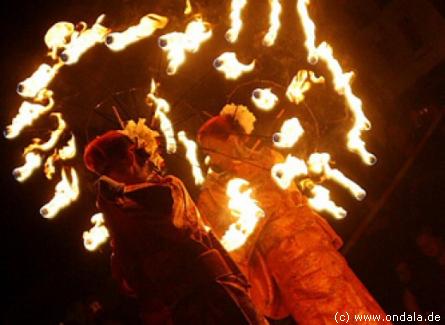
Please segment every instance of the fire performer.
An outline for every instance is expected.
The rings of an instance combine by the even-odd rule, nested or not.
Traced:
[[[128,294],[136,297],[140,306],[142,320],[147,324],[264,324],[264,320],[258,316],[247,294],[247,282],[232,260],[212,234],[206,230],[195,205],[181,181],[173,176],[164,176],[158,171],[164,164],[159,152],[157,139],[158,133],[145,126],[144,121],[140,120],[137,124],[130,121],[124,131],[110,131],[96,138],[85,149],[84,160],[88,169],[100,176],[98,183],[98,206],[104,213],[112,240],[112,267],[114,275]]]
[[[345,259],[338,251],[343,242],[326,221],[309,207],[305,198],[295,185],[286,191],[280,189],[271,178],[270,170],[273,165],[284,160],[279,153],[267,147],[254,151],[247,147],[247,141],[252,130],[255,118],[246,107],[231,104],[225,107],[219,115],[208,120],[201,128],[198,134],[198,141],[203,150],[210,158],[210,167],[212,171],[207,177],[199,198],[198,207],[218,237],[221,238],[232,222],[225,191],[226,185],[231,178],[243,178],[252,185],[254,196],[265,213],[254,232],[242,247],[230,253],[252,284],[251,296],[254,303],[261,313],[273,319],[279,319],[290,315],[300,324],[333,324],[336,313],[343,314],[375,314],[385,318],[385,313],[349,267]]]

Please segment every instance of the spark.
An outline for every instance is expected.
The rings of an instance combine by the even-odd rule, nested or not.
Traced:
[[[195,141],[188,139],[184,131],[178,132],[178,137],[179,141],[183,144],[186,149],[186,156],[191,166],[196,186],[197,185],[202,185],[204,182],[204,178],[197,156],[197,145]]]
[[[109,232],[104,223],[104,215],[101,213],[95,213],[91,218],[91,222],[94,226],[88,231],[85,231],[83,234],[84,247],[90,251],[94,251],[106,242],[109,237]]]
[[[223,236],[221,242],[224,247],[230,252],[239,248],[244,244],[255,229],[259,220],[265,216],[264,211],[258,206],[256,201],[251,197],[252,193],[252,189],[248,188],[244,190],[241,189],[250,185],[246,180],[239,178],[234,178],[229,181],[227,185],[226,193],[229,199],[228,206],[231,212],[232,216],[236,218],[236,222],[230,225],[228,229]]]
[[[255,65],[255,59],[248,65],[240,63],[236,56],[235,52],[226,52],[221,54],[218,58],[214,60],[214,66],[217,71],[224,73],[226,79],[233,80],[238,79],[241,75],[245,73],[250,72],[254,69]]]

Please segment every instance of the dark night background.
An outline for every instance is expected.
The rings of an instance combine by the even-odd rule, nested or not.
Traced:
[[[445,3],[440,0],[312,0],[310,10],[316,24],[318,40],[328,40],[345,69],[356,71],[353,88],[363,100],[365,111],[374,127],[366,136],[369,149],[378,156],[378,164],[369,169],[347,154],[335,157],[339,166],[348,166],[344,171],[369,191],[365,202],[358,203],[335,190],[334,198],[350,212],[346,220],[330,222],[345,240],[344,252],[351,266],[387,312],[393,314],[413,311],[436,312],[445,320],[444,302],[445,238],[444,226],[445,196],[445,129],[442,117],[445,105]],[[1,238],[2,300],[0,323],[5,324],[94,324],[90,311],[95,302],[101,305],[100,324],[134,324],[134,303],[119,294],[110,277],[108,247],[92,254],[83,249],[82,232],[90,227],[89,218],[94,211],[94,197],[91,177],[79,168],[83,186],[80,200],[53,220],[44,220],[37,211],[52,195],[54,183],[48,183],[39,172],[22,185],[13,180],[11,170],[22,163],[21,150],[34,135],[44,136],[41,130],[49,125],[43,121],[14,141],[1,140],[2,232]],[[158,71],[164,67],[155,43],[152,38],[133,46],[123,53],[115,54],[100,46],[90,50],[78,65],[64,69],[50,88],[55,90],[60,107],[73,130],[83,132],[78,138],[81,143],[87,141],[83,131],[90,126],[92,108],[116,92],[132,88],[148,88],[148,82],[155,72],[171,98],[178,99],[177,120],[188,130],[195,130],[205,118],[201,112],[217,113],[233,87],[202,65],[203,54],[213,58],[227,48],[226,44],[210,42],[188,61],[173,80],[163,80]],[[56,21],[85,21],[91,24],[100,13],[107,13],[106,25],[118,29],[134,23],[143,15],[152,11],[173,16],[182,11],[184,1],[79,0],[2,2],[0,105],[0,123],[3,129],[16,113],[21,101],[15,90],[16,84],[30,75],[45,57],[46,49],[42,39],[46,31]],[[265,59],[290,67],[291,74],[306,66],[301,31],[295,19],[294,1],[284,0],[286,22],[280,39],[283,45],[260,54]],[[338,124],[344,117],[333,114],[343,101],[308,95],[307,102],[315,111],[320,123],[318,132],[328,138],[316,144],[319,148],[335,146],[335,138],[345,127]],[[267,1],[253,0],[246,11],[246,31],[237,50],[245,58],[256,56],[257,33],[267,21]],[[228,2],[200,0],[204,12],[211,22],[224,24]],[[271,66],[259,67],[270,78],[288,79]],[[173,161],[173,170],[181,171],[182,161]],[[295,50],[285,46],[286,42],[300,44]],[[224,25],[214,32],[222,39]],[[270,125],[260,125],[259,130],[270,130]],[[321,102],[326,111],[316,110]],[[190,189],[195,195],[198,190],[190,185]],[[186,177],[186,184],[192,184],[191,179]]]

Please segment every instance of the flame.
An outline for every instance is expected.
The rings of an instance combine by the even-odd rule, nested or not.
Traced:
[[[105,43],[107,47],[114,51],[120,51],[126,48],[130,45],[138,41],[148,37],[152,35],[157,29],[161,29],[165,27],[168,21],[168,18],[159,15],[153,14],[148,14],[140,19],[139,25],[131,26],[126,30],[122,32],[114,32],[107,35],[106,38]]]
[[[109,233],[108,230],[104,224],[104,215],[101,213],[95,213],[91,218],[91,222],[94,226],[90,230],[83,233],[84,246],[87,250],[91,251],[95,251],[99,247],[106,242],[109,237]]]
[[[325,82],[325,80],[323,76],[318,76],[312,71],[308,71],[309,75],[309,78],[312,83],[316,84],[320,84]]]
[[[43,114],[51,110],[54,105],[54,101],[52,97],[52,91],[46,91],[38,95],[46,98],[41,99],[46,99],[47,101],[46,105],[39,103],[31,103],[26,101],[21,104],[18,114],[14,117],[11,124],[7,126],[4,135],[7,139],[12,139],[16,137],[21,133],[24,128],[33,124],[33,122]]]
[[[13,175],[17,181],[22,182],[23,182],[30,177],[35,170],[41,166],[42,162],[42,158],[39,153],[30,152],[25,155],[25,164],[20,167],[15,168],[13,171]]]
[[[59,49],[65,48],[68,43],[71,36],[75,31],[75,27],[72,23],[68,22],[58,22],[49,29],[45,35],[44,39],[45,43],[49,50],[50,50],[48,54],[52,59],[57,60],[57,53]]]
[[[54,116],[56,117],[58,121],[58,125],[57,129],[51,132],[51,134],[50,139],[46,142],[42,144],[41,142],[42,140],[38,138],[33,139],[33,143],[25,148],[24,153],[25,151],[25,154],[31,151],[39,150],[40,151],[46,151],[50,150],[55,146],[66,127],[66,123],[63,119],[61,113],[53,113],[49,116]]]
[[[190,2],[190,0],[186,0],[186,2],[184,12],[185,15],[188,15],[192,13],[192,6]]]
[[[159,45],[163,51],[167,53],[168,66],[167,69],[167,74],[172,75],[176,73],[178,69],[184,62],[186,53],[194,53],[198,51],[202,43],[208,40],[212,36],[212,32],[210,28],[210,24],[206,22],[202,22],[202,17],[198,16],[187,25],[184,33],[178,32],[174,32],[164,35],[159,38]]]
[[[230,21],[230,26],[231,26],[225,35],[227,41],[231,43],[235,43],[238,39],[240,31],[241,31],[243,24],[241,17],[242,12],[245,7],[247,4],[247,0],[232,0],[231,4]]]
[[[270,111],[275,107],[278,102],[278,97],[272,92],[270,88],[263,89],[259,88],[256,88],[252,93],[251,99],[255,106],[259,109],[266,111]]]
[[[157,97],[156,93],[157,87],[156,82],[152,78],[151,84],[151,88],[150,92],[147,96],[147,98],[155,107],[155,113],[154,117],[160,120],[160,127],[165,139],[166,143],[166,149],[169,154],[176,152],[177,146],[175,138],[174,131],[172,124],[167,115],[170,111],[170,105],[165,99]]]
[[[236,222],[230,225],[230,226],[223,236],[221,242],[227,251],[234,251],[242,246],[253,232],[259,220],[265,216],[264,211],[258,206],[256,201],[251,196],[253,190],[249,188],[242,191],[241,188],[244,187],[249,186],[249,182],[243,179],[235,178],[229,181],[227,185],[226,193],[229,199],[228,206],[233,217],[237,218]]]
[[[281,148],[290,148],[294,146],[298,141],[302,135],[303,135],[304,131],[298,119],[299,118],[292,118],[285,121],[282,126],[280,132],[274,134],[273,141],[275,146]]]
[[[270,14],[269,21],[270,26],[268,31],[263,40],[263,44],[266,46],[270,46],[274,45],[275,42],[280,28],[280,16],[282,12],[282,8],[281,4],[279,0],[269,0],[269,1],[271,8]]]
[[[23,97],[29,98],[33,98],[37,96],[41,91],[45,89],[54,78],[62,65],[62,63],[58,63],[53,66],[49,66],[48,64],[41,64],[37,70],[29,77],[17,85],[17,93]]]
[[[95,45],[103,42],[109,30],[101,24],[106,15],[100,15],[97,19],[94,25],[90,29],[86,28],[80,31],[76,31],[72,34],[70,43],[66,45],[64,50],[60,56],[61,59],[65,64],[70,65],[77,63],[82,55]],[[83,24],[85,27],[86,25],[84,22]]]
[[[316,185],[312,184],[310,187],[310,191],[312,195],[312,198],[308,198],[308,202],[311,207],[318,212],[326,212],[330,214],[337,219],[342,219],[346,217],[347,211],[340,207],[335,204],[330,198],[330,194],[329,190],[324,187],[320,185]]]
[[[59,150],[55,150],[52,155],[48,157],[44,165],[44,169],[45,175],[48,179],[52,179],[53,175],[54,175],[56,170],[54,164],[56,161],[61,160],[65,161],[74,158],[77,152],[74,134],[68,141],[66,145]]]
[[[245,73],[250,72],[254,69],[255,65],[255,59],[250,64],[246,65],[239,62],[234,52],[225,52],[218,57],[214,62],[214,67],[220,72],[224,73],[226,79],[233,80],[238,79],[241,75]]]
[[[336,182],[350,191],[351,194],[358,200],[363,200],[366,195],[366,191],[357,184],[348,178],[340,171],[336,169],[332,169],[329,164],[331,158],[328,153],[314,153],[309,157],[308,164],[309,171],[317,175],[322,174],[328,179],[330,179]]]
[[[311,84],[308,80],[308,71],[306,70],[299,70],[292,80],[290,84],[287,89],[286,95],[288,99],[296,104],[298,104],[303,101],[305,97],[304,94],[311,88]]]
[[[178,138],[181,143],[185,146],[186,150],[186,155],[187,159],[192,167],[192,170],[196,185],[202,185],[204,182],[204,178],[197,156],[197,145],[195,141],[188,139],[184,131],[180,131],[179,133],[178,131]]]
[[[66,174],[65,169],[62,169],[62,178],[60,182],[56,185],[55,189],[55,193],[53,197],[50,202],[43,206],[40,210],[41,215],[45,218],[50,219],[54,218],[62,209],[68,206],[78,198],[79,194],[79,188],[78,177],[75,169],[71,167],[70,169],[71,181],[70,183]]]
[[[364,163],[371,165],[376,162],[376,157],[366,150],[364,141],[361,138],[362,131],[370,130],[371,125],[369,121],[363,113],[362,104],[361,100],[353,93],[350,82],[353,75],[353,72],[344,72],[339,62],[334,56],[332,47],[328,43],[323,42],[317,47],[315,44],[315,25],[309,16],[307,8],[311,0],[298,0],[297,5],[297,10],[301,20],[306,39],[305,44],[308,51],[308,62],[314,64],[320,59],[324,61],[332,75],[335,89],[337,93],[345,97],[345,100],[352,113],[354,120],[354,124],[347,136],[347,146],[350,151],[358,154]]]
[[[272,177],[278,186],[283,189],[287,189],[291,186],[294,179],[302,176],[307,175],[308,172],[306,164],[304,161],[291,155],[288,155],[283,163],[277,163],[272,167],[271,172]]]

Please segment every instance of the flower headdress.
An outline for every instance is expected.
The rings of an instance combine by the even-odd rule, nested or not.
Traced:
[[[238,105],[231,103],[233,104],[228,104],[224,106],[224,107],[220,112],[220,116],[228,116],[230,117],[239,124],[246,134],[251,134],[254,128],[254,123],[256,119],[253,113],[249,111],[247,107],[242,105]]]

